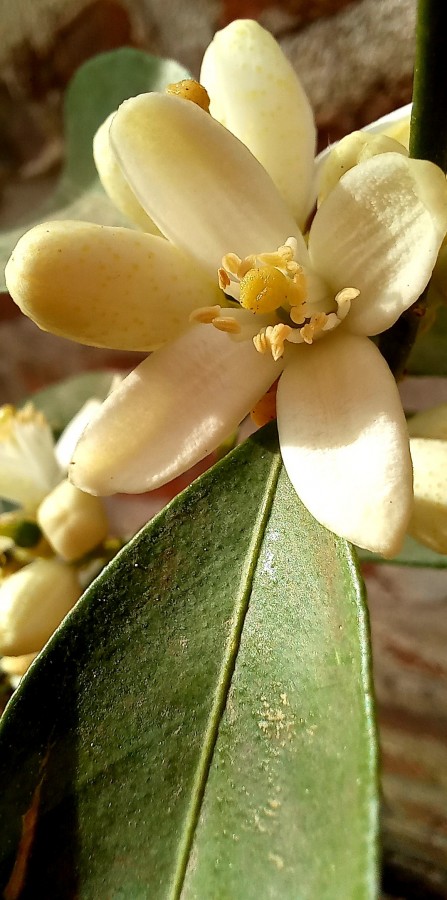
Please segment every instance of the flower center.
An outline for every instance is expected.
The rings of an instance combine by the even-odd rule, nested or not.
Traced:
[[[18,410],[12,404],[5,404],[0,409],[0,442],[10,441],[18,445],[19,441],[18,436],[22,427],[34,428],[38,433],[40,429],[47,430],[48,426],[44,415],[30,404]]]
[[[241,258],[234,253],[225,254],[218,272],[219,287],[243,308],[255,314],[276,314],[271,324],[260,329],[253,339],[254,346],[260,354],[270,352],[275,360],[283,355],[285,342],[309,344],[339,326],[349,312],[351,303],[361,292],[356,288],[346,287],[331,297],[321,279],[312,272],[307,272],[295,258],[298,243],[291,237],[275,251],[256,254]],[[235,316],[223,315],[220,306],[199,308],[191,314],[191,321],[211,324],[220,330],[236,335],[242,330]]]

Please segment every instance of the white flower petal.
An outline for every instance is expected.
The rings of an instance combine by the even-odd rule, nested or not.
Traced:
[[[38,559],[0,582],[0,654],[17,656],[26,655],[40,650],[78,599],[81,591],[76,572],[72,567],[53,559]]]
[[[311,190],[313,179],[316,134],[312,109],[295,71],[272,35],[253,20],[238,20],[216,33],[203,58],[200,81],[207,88],[211,100],[210,113],[244,143],[268,172],[298,223],[303,227],[311,204]]]
[[[93,346],[133,350],[152,350],[182,332],[187,325],[190,312],[198,307],[222,302],[223,296],[217,285],[195,262],[162,238],[124,228],[105,227],[88,223],[54,221],[37,226],[22,237],[12,254],[5,271],[8,290],[23,312],[45,330]]]
[[[335,293],[345,287],[357,287],[361,294],[353,304],[347,321],[349,329],[357,333],[374,335],[391,326],[397,319],[420,295],[428,282],[447,228],[447,183],[441,170],[429,162],[411,159],[395,153],[383,153],[347,171],[319,208],[310,231],[309,251],[313,265]]]
[[[102,184],[106,192],[118,209],[141,229],[146,232],[158,235],[161,235],[157,227],[143,209],[136,198],[124,177],[111,146],[109,134],[110,124],[116,112],[112,112],[96,132],[93,142],[93,153],[96,167]]]
[[[447,441],[421,438],[411,438],[410,447],[414,470],[414,508],[409,527],[409,533],[417,540],[439,553],[447,554]]]
[[[282,370],[282,362],[275,363],[270,356],[262,356],[256,352],[251,341],[238,342],[209,325],[196,325],[174,342],[154,354],[134,370],[106,400],[98,417],[93,420],[84,433],[74,454],[70,477],[77,486],[92,493],[107,495],[118,492],[137,493],[157,488],[188,469],[216,448],[237,426]],[[245,314],[236,312],[242,319]]]
[[[56,553],[66,561],[79,560],[106,539],[109,528],[107,515],[102,500],[78,489],[65,479],[58,484],[44,499],[37,510],[37,520],[42,532]]]
[[[277,399],[278,421],[281,450],[287,472],[300,498],[315,518],[332,531],[367,549],[392,557],[399,550],[411,511],[411,468],[406,424],[396,385],[388,367],[373,343],[364,338],[348,334],[336,334],[309,347],[298,347],[279,382]]]
[[[384,134],[401,143],[408,149],[409,143],[410,120],[412,109],[412,104],[410,103],[385,115],[374,122],[366,126],[363,130],[367,132],[374,133]]]
[[[81,435],[88,423],[99,410],[102,404],[100,400],[91,397],[80,409],[71,420],[61,434],[55,446],[55,452],[56,458],[62,470],[67,470],[77,443]]]
[[[307,258],[303,238],[269,176],[245,146],[207,113],[192,102],[178,97],[153,93],[141,95],[123,103],[113,120],[110,132],[112,144],[128,181],[142,205],[164,234],[178,246],[192,254],[214,277],[225,253],[234,252],[241,256],[276,248],[290,236],[296,236],[303,260]]]
[[[9,406],[0,407],[0,497],[17,504],[28,511],[32,511],[58,482],[63,475],[55,457],[53,436],[50,428],[43,414],[36,410],[29,404],[18,412]]]

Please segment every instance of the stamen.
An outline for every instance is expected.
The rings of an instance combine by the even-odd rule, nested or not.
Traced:
[[[254,346],[258,352],[263,354],[270,351],[275,362],[280,359],[284,352],[284,344],[293,330],[291,327],[283,323],[279,323],[274,326],[269,326],[264,330],[258,333],[253,339]]]
[[[43,413],[35,408],[32,403],[28,403],[18,411],[12,404],[6,404],[0,407],[0,440],[5,440],[10,438],[13,434],[14,428],[22,425],[31,424],[39,428],[48,429],[47,422]]]
[[[206,112],[209,112],[210,100],[209,96],[205,88],[198,82],[192,79],[186,79],[179,82],[169,84],[166,89],[166,93],[174,95],[186,100],[192,101]]]
[[[235,317],[225,316],[221,316],[212,320],[212,324],[217,330],[231,334],[236,334],[240,333],[241,329],[240,323],[236,321]]]
[[[338,292],[335,297],[335,301],[337,304],[337,317],[341,322],[345,318],[349,311],[351,306],[351,302],[359,296],[360,292],[357,288],[346,287]]]
[[[222,259],[222,266],[228,274],[238,280],[242,279],[247,272],[256,264],[256,255],[250,255],[242,259],[234,253],[227,253]]]
[[[210,306],[198,308],[190,313],[189,320],[191,323],[195,322],[203,324],[211,324],[221,313],[221,308],[218,304],[214,306]]]
[[[230,283],[231,283],[228,274],[224,268],[218,268],[218,281],[220,289],[224,290],[229,287]]]

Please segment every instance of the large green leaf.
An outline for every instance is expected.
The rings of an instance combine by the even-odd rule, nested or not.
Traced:
[[[183,493],[137,536],[96,580],[26,676],[4,715],[0,741],[0,884],[22,889],[21,897],[94,898],[197,898],[201,900],[262,897],[325,900],[376,898],[377,809],[375,735],[372,714],[367,623],[362,590],[349,546],[316,524],[297,499],[280,465],[275,429],[257,433]]]
[[[168,84],[188,77],[189,73],[177,62],[156,57],[133,48],[123,48],[93,57],[80,68],[69,85],[65,99],[64,127],[66,147],[65,166],[58,185],[50,199],[27,220],[11,230],[0,233],[0,291],[6,290],[3,273],[9,255],[20,237],[28,228],[47,219],[75,219],[107,224],[125,224],[123,218],[105,194],[98,179],[93,159],[92,146],[93,137],[98,127],[113,110],[124,100],[141,92],[163,90]]]

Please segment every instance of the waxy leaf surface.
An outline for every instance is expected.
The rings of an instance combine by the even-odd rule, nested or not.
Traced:
[[[375,900],[377,816],[375,733],[372,714],[367,623],[362,590],[350,547],[315,523],[299,502],[281,468],[275,428],[269,427],[243,444],[178,497],[129,544],[92,585],[27,674],[4,715],[0,736],[0,884],[8,897],[97,897],[161,898],[301,898]]]

